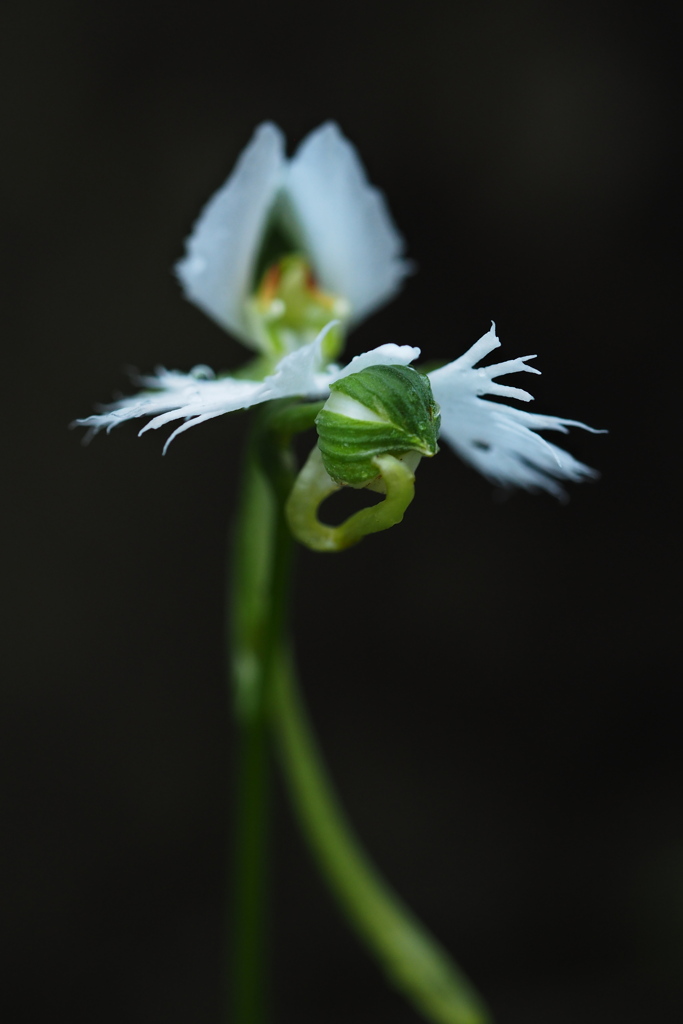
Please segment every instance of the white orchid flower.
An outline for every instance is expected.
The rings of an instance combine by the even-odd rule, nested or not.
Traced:
[[[285,157],[285,138],[273,123],[260,124],[227,181],[208,202],[197,221],[176,270],[186,296],[215,321],[250,347],[277,357],[315,339],[320,329],[333,318],[353,325],[387,302],[398,290],[411,265],[402,258],[404,243],[393,223],[382,194],[369,183],[357,152],[333,122],[327,122],[307,136],[291,160]],[[341,337],[332,352],[336,356],[341,346]]]
[[[537,431],[546,430],[566,433],[570,425],[597,433],[581,422],[528,412],[509,405],[487,401],[483,396],[490,395],[532,401],[532,395],[519,388],[494,382],[496,378],[515,372],[540,373],[526,362],[534,356],[526,356],[479,368],[475,365],[501,344],[493,327],[461,357],[428,374],[434,397],[441,410],[441,438],[489,480],[503,486],[546,491],[561,499],[565,493],[559,481],[580,481],[596,476],[595,472],[559,447],[545,440]],[[261,381],[226,377],[216,379],[207,367],[197,367],[189,374],[159,369],[154,376],[141,378],[140,385],[149,390],[136,397],[122,399],[96,415],[77,421],[78,425],[90,427],[90,435],[135,418],[152,417],[139,434],[182,420],[167,440],[163,452],[179,433],[217,416],[279,398],[325,398],[333,382],[373,365],[408,365],[420,356],[420,348],[386,344],[356,357],[344,368],[325,360],[324,337],[335,325],[330,323],[314,341],[283,357],[274,372]]]
[[[163,451],[180,432],[223,414],[281,398],[323,399],[335,381],[373,365],[408,365],[420,355],[419,348],[386,344],[354,358],[345,368],[335,363],[343,342],[343,323],[355,323],[395,295],[410,267],[402,257],[404,243],[393,224],[382,195],[369,184],[357,152],[331,121],[308,135],[292,159],[286,160],[282,132],[270,122],[260,125],[229,178],[204,208],[186,244],[187,253],[175,268],[187,297],[216,321],[262,355],[237,376],[215,376],[210,367],[197,366],[188,374],[162,369],[137,381],[144,390],[137,396],[125,398],[76,423],[89,428],[87,437],[135,418],[150,418],[139,433],[180,421],[167,440]],[[574,421],[529,413],[514,407],[484,400],[487,395],[530,401],[533,396],[521,389],[493,382],[499,377],[514,372],[536,372],[526,356],[482,368],[475,365],[500,345],[493,327],[461,357],[428,375],[436,401],[441,409],[441,435],[465,461],[495,483],[565,496],[559,480],[583,480],[595,472],[540,436],[542,430],[566,432],[569,426],[592,429]]]

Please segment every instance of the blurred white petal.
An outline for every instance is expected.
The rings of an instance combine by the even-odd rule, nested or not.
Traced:
[[[350,303],[352,323],[361,320],[395,295],[411,266],[403,258],[404,241],[395,227],[382,193],[369,183],[358,153],[333,122],[327,122],[306,137],[287,166],[283,197],[283,211],[290,229],[299,240],[323,289],[345,298]]]
[[[540,372],[526,364],[527,356],[476,369],[475,364],[500,345],[493,324],[491,330],[458,359],[429,374],[434,396],[441,409],[441,435],[461,457],[491,481],[504,486],[516,486],[531,490],[544,490],[560,498],[566,496],[560,480],[579,481],[596,476],[596,472],[538,434],[537,430],[553,430],[565,433],[570,425],[598,433],[580,422],[532,413],[481,398],[486,394],[514,397],[526,402],[533,399],[529,393],[520,389],[494,383],[495,377],[514,372]]]
[[[351,321],[357,322],[394,296],[411,267],[402,257],[404,243],[394,225],[382,194],[369,183],[357,152],[335,124],[328,122],[306,136],[292,160],[285,157],[285,138],[278,127],[270,123],[260,124],[227,180],[204,207],[186,243],[186,254],[175,267],[186,296],[215,321],[252,347],[263,348],[263,343],[247,313],[247,305],[256,288],[255,276],[258,257],[269,227],[277,223],[309,262],[321,287],[351,308]]]
[[[248,344],[253,342],[245,317],[245,300],[252,289],[256,263],[270,214],[281,185],[285,165],[284,138],[278,127],[270,123],[263,123],[257,128],[251,141],[241,155],[231,175],[204,207],[186,243],[186,256],[177,263],[175,270],[187,297],[214,320]]]

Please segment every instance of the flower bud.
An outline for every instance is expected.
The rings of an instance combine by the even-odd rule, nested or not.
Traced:
[[[340,379],[330,386],[331,395],[316,419],[322,461],[329,476],[338,484],[359,488],[367,487],[383,491],[376,458],[389,455],[406,462],[412,473],[423,456],[433,456],[438,450],[437,440],[440,423],[440,412],[434,400],[428,378],[411,367],[396,365],[376,365]]]

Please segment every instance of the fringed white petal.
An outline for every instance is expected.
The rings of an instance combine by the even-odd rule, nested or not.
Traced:
[[[245,318],[245,300],[252,288],[256,262],[271,211],[281,184],[285,165],[284,138],[278,127],[270,123],[264,123],[257,128],[251,141],[241,155],[231,175],[204,207],[186,243],[186,256],[177,263],[175,270],[187,297],[209,316],[249,345],[253,343]]]
[[[102,412],[76,421],[74,425],[89,427],[86,440],[103,429],[109,432],[115,427],[131,419],[153,417],[139,430],[140,435],[179,420],[183,421],[168,438],[164,446],[164,454],[171,441],[180,433],[212,418],[271,400],[290,397],[314,398],[327,396],[331,382],[370,365],[399,363],[405,366],[419,355],[419,350],[409,346],[385,345],[355,358],[345,369],[334,364],[324,365],[323,343],[326,333],[335,325],[334,321],[325,327],[314,341],[283,357],[273,374],[260,381],[229,377],[215,379],[208,367],[198,366],[189,374],[159,368],[154,375],[139,378],[139,383],[147,390],[141,394],[122,399],[105,408]]]
[[[493,324],[491,330],[457,360],[429,374],[435,399],[441,408],[441,436],[467,461],[492,482],[504,486],[546,491],[561,499],[566,495],[559,481],[579,481],[597,476],[596,472],[538,434],[538,430],[552,430],[567,433],[567,428],[573,426],[598,433],[581,422],[532,413],[502,404],[487,401],[481,397],[486,394],[517,398],[523,401],[533,400],[529,393],[520,389],[494,383],[495,377],[514,372],[540,372],[526,364],[527,356],[476,369],[475,364],[500,345]]]
[[[350,302],[352,323],[359,321],[391,298],[399,289],[404,277],[410,272],[410,264],[403,259],[404,243],[393,222],[383,195],[369,183],[357,151],[343,135],[335,123],[327,122],[306,137],[287,167],[282,199],[282,213],[290,230],[298,239],[324,289]]]
[[[222,414],[246,408],[265,400],[263,396],[265,381],[253,381],[228,377],[216,380],[206,379],[160,368],[155,375],[140,379],[143,386],[152,390],[120,400],[107,407],[100,413],[75,421],[74,425],[89,427],[86,440],[103,429],[109,432],[115,427],[129,420],[146,417],[154,417],[139,431],[140,435],[150,429],[156,429],[178,419],[186,420],[183,429]],[[166,442],[164,452],[174,436],[179,432],[179,427]]]

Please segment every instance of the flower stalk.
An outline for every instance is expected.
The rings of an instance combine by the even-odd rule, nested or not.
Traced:
[[[262,459],[264,416],[259,415],[254,425],[247,450],[240,509],[235,533],[228,638],[228,658],[234,689],[234,703],[238,732],[238,749],[232,923],[231,983],[229,1020],[237,1024],[264,1024],[267,1019],[267,930],[270,769],[268,724],[270,688],[281,640],[288,585],[292,542],[281,512],[281,503],[274,483],[288,484],[285,465],[267,472]]]
[[[292,660],[286,648],[274,664],[276,674],[273,683],[273,727],[277,735],[282,766],[295,811],[320,869],[346,918],[384,970],[389,981],[411,1001],[422,1017],[436,1024],[490,1024],[490,1017],[480,997],[444,949],[427,931],[383,880],[360,846],[339,805],[328,778],[299,695]]]
[[[417,1010],[433,1024],[485,1024],[489,1019],[477,994],[445,952],[386,885],[362,851],[339,806],[327,776],[297,690],[286,620],[292,543],[283,508],[294,477],[290,440],[294,433],[311,425],[319,405],[282,407],[257,419],[248,452],[243,497],[236,536],[230,649],[240,741],[232,974],[231,1024],[263,1024],[267,1019],[265,976],[267,920],[268,751],[271,732],[277,744],[282,770],[294,809],[320,869],[350,924],[381,964],[389,980],[413,1002]],[[413,478],[411,471],[398,459],[387,455],[388,469],[380,468],[385,479],[393,472]],[[387,478],[387,496],[377,509],[390,502],[392,484]]]

